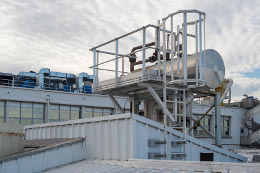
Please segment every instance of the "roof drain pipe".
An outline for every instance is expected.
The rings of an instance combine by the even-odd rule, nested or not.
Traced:
[[[233,80],[229,78],[228,80],[227,78],[228,83],[226,88],[221,98],[220,97],[221,104],[224,100],[225,99],[227,98],[227,94],[231,91],[232,83],[233,85]],[[231,94],[230,92],[230,97],[228,97],[231,101]]]

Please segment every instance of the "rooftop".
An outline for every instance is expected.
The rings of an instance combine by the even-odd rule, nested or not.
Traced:
[[[228,172],[232,173],[243,172],[250,172],[254,173],[259,172],[260,167],[260,163],[246,163],[210,162],[187,161],[183,162],[184,161],[156,160],[149,160],[145,159],[143,160],[135,159],[133,160],[124,161],[108,160],[86,160],[78,162],[68,165],[66,165],[46,171],[48,173],[72,172],[77,173],[84,172],[100,172],[98,173],[107,172],[111,172],[115,173],[116,172],[133,173],[137,172],[140,173],[149,172],[173,173],[184,172],[188,173],[199,172]]]

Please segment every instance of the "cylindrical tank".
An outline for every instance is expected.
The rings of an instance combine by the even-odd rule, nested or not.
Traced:
[[[206,58],[204,59],[204,63],[202,66],[202,78],[206,83],[206,87],[212,89],[219,87],[224,79],[225,73],[225,68],[223,60],[219,53],[215,50],[211,49],[207,49],[206,51],[205,49],[205,54]],[[196,77],[196,54],[192,54],[187,56],[187,63],[188,79],[195,79]],[[167,73],[171,73],[171,61],[167,61],[166,67],[166,71]],[[177,69],[177,59],[174,59],[173,66],[174,72],[176,75]],[[151,66],[145,68],[148,69],[153,69],[157,70],[158,68],[158,64]],[[182,75],[182,63],[180,63],[180,75]],[[198,53],[198,55],[198,67],[199,65],[199,60],[200,58]],[[161,69],[163,69],[163,65],[161,62]],[[204,50],[202,54],[204,58]],[[180,59],[180,62],[182,62],[182,59]],[[140,69],[136,70],[137,71]],[[198,72],[199,74],[199,69]]]

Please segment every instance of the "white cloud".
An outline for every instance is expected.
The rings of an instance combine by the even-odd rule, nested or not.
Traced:
[[[157,19],[161,18],[174,11],[181,9],[198,9],[206,12],[207,16],[206,23],[207,48],[213,48],[220,52],[224,60],[226,67],[226,76],[234,78],[233,96],[238,99],[243,93],[253,94],[260,98],[260,91],[258,84],[259,79],[249,79],[239,73],[251,71],[260,67],[259,41],[260,37],[260,2],[256,0],[242,1],[244,0],[217,0],[213,1],[203,0],[176,1],[170,0],[153,1],[145,0],[141,1],[133,0],[129,1],[109,0],[105,1],[95,0],[37,0],[39,1],[28,0],[23,1],[15,0],[11,1],[5,0],[0,1],[0,71],[16,73],[20,71],[27,71],[31,70],[38,71],[41,67],[46,67],[56,71],[79,73],[83,71],[93,73],[88,67],[92,65],[92,53],[88,50],[93,46],[118,36],[142,26],[151,23],[155,24]],[[127,44],[121,45],[120,50],[130,51],[133,45],[140,44],[140,37],[136,37]]]

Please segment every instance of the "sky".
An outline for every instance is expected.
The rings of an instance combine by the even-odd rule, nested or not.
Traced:
[[[43,67],[49,68],[54,71],[73,73],[77,74],[81,72],[86,72],[92,74],[92,70],[88,68],[93,64],[92,59],[92,53],[88,50],[94,46],[114,38],[148,24],[156,24],[156,21],[166,16],[170,13],[182,9],[197,9],[203,11],[207,14],[206,23],[206,47],[217,50],[223,58],[226,70],[226,78],[232,78],[234,82],[232,89],[232,96],[234,101],[243,98],[243,94],[252,95],[260,99],[260,0],[210,0],[159,0],[127,0],[108,0],[104,1],[98,0],[14,0],[0,0],[0,71],[16,74],[21,71],[34,71],[38,72]],[[130,52],[134,44],[139,45],[142,37],[137,35],[128,44],[122,43],[118,50]],[[105,77],[110,74],[104,74]]]

